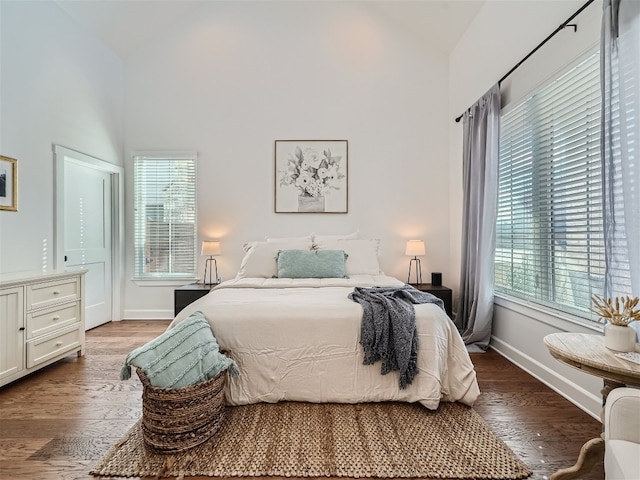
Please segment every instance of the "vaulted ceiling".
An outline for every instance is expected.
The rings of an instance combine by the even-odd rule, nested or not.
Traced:
[[[92,32],[120,57],[126,59],[174,23],[192,14],[206,3],[214,2],[219,0],[56,0],[57,4],[87,29]],[[383,16],[414,37],[416,41],[438,48],[444,55],[449,53],[486,0],[400,0],[372,1],[362,0],[359,3]]]

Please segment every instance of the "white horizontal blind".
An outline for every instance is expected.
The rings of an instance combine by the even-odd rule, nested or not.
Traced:
[[[197,239],[196,216],[196,155],[134,155],[135,252],[135,278],[140,279],[155,279],[183,278],[192,279],[196,277],[196,243]]]
[[[551,83],[541,88],[524,102],[501,117],[499,184],[495,269],[496,291],[521,298],[594,321],[595,317],[590,311],[592,293],[603,293],[604,259],[600,149],[600,113],[599,54],[595,53]]]

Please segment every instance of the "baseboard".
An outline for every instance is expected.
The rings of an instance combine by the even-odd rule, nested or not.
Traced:
[[[173,310],[155,310],[133,309],[124,311],[123,319],[128,320],[172,320],[175,316]]]
[[[601,421],[600,415],[602,408],[602,398],[591,393],[575,383],[562,376],[544,364],[507,344],[499,339],[492,337],[490,347],[508,360],[540,381],[588,414],[599,421]]]

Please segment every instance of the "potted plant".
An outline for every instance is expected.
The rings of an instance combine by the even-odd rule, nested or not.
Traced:
[[[608,298],[606,299],[595,294],[592,298],[594,307],[592,309],[593,312],[599,315],[598,321],[607,321],[604,328],[605,338],[605,345],[608,349],[624,352],[630,352],[635,350],[636,331],[629,325],[635,321],[640,321],[640,308],[637,308],[639,301],[638,297],[630,298],[629,296],[623,297]]]

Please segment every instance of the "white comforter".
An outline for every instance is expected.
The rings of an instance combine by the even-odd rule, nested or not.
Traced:
[[[385,276],[353,276],[348,279],[272,279],[254,278],[236,279],[224,282],[180,312],[171,325],[179,322],[198,309],[205,314],[220,345],[238,364],[241,376],[227,380],[226,400],[229,405],[240,405],[260,402],[295,401],[348,403],[390,401],[420,402],[429,409],[436,409],[440,401],[459,401],[472,406],[479,394],[475,372],[464,344],[451,320],[440,308],[433,304],[415,304],[417,328],[419,337],[418,374],[406,389],[400,389],[398,372],[380,375],[380,364],[363,365],[363,354],[359,339],[362,307],[348,298],[354,286],[371,286],[404,285],[399,280]]]

